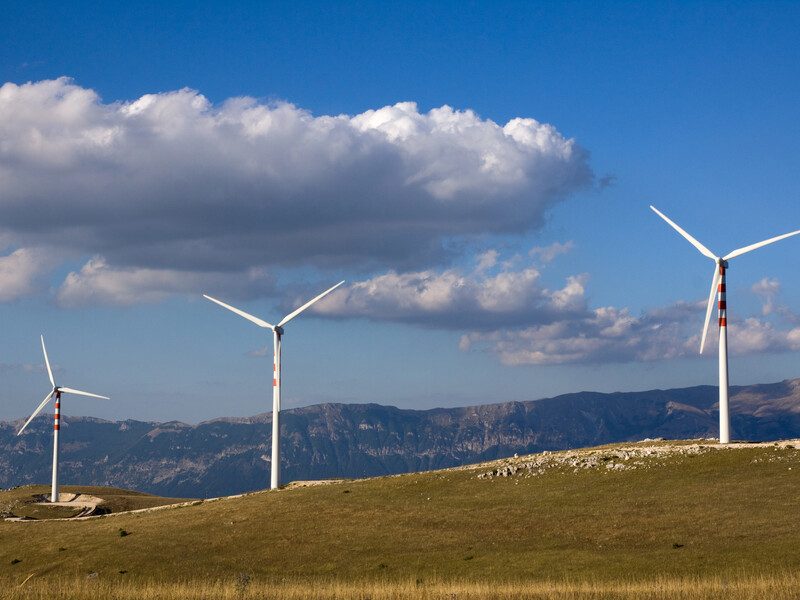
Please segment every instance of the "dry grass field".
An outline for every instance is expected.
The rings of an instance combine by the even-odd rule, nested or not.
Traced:
[[[99,517],[0,523],[0,598],[283,598],[287,599],[542,598],[797,598],[800,573],[800,451],[791,443],[721,447],[712,442],[655,442],[522,457],[451,470],[289,488],[141,512],[122,512]],[[0,505],[8,496],[22,489],[0,493]]]

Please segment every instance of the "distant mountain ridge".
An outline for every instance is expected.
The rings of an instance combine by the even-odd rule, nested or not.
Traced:
[[[701,386],[679,389],[608,393],[581,392],[540,400],[425,410],[409,410],[375,404],[324,404],[282,411],[282,482],[293,480],[374,476],[449,467],[514,455],[660,437],[669,439],[718,437],[717,387]],[[271,412],[248,418],[220,418],[194,425],[177,422],[106,421],[88,417],[62,417],[62,443],[60,451],[60,482],[121,487],[172,497],[212,497],[268,488],[270,464]],[[777,383],[731,387],[731,439],[752,441],[800,438],[800,378]],[[24,421],[0,422],[0,487],[49,482],[52,457],[52,416],[36,418],[21,436],[15,436]]]

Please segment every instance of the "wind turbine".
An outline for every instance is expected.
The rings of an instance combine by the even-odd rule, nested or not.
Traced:
[[[341,281],[337,284],[286,316],[276,325],[271,324],[223,302],[204,294],[204,297],[264,328],[271,329],[273,333],[274,353],[273,400],[272,443],[271,474],[271,489],[277,489],[280,485],[280,451],[279,442],[281,383],[281,338],[284,333],[283,326],[345,282]]]
[[[762,241],[733,251],[722,257],[718,257],[652,205],[649,207],[655,212],[704,255],[715,261],[714,272],[701,341],[700,352],[702,354],[709,325],[715,295],[718,294],[719,344],[719,391],[720,443],[728,444],[730,441],[728,382],[727,339],[726,271],[728,264],[728,260],[769,244],[800,233],[799,230]]]
[[[41,338],[43,352],[49,377],[52,387],[50,392],[30,417],[20,430],[17,435],[20,435],[28,425],[39,413],[50,400],[55,395],[54,438],[52,478],[51,502],[57,502],[59,497],[58,494],[58,456],[60,421],[60,404],[62,392],[105,399],[110,399],[107,397],[66,387],[56,385],[46,351],[43,336]]]

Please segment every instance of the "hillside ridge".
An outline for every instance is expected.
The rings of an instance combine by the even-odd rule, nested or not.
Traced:
[[[614,393],[580,392],[544,399],[450,408],[412,410],[376,404],[324,404],[287,410],[282,413],[282,466],[284,481],[366,477],[453,467],[505,457],[653,438],[686,439],[716,437],[718,429],[717,390],[712,385],[687,388]],[[219,418],[192,425],[179,422],[106,421],[90,417],[62,416],[61,478],[66,483],[132,488],[167,497],[218,497],[262,489],[270,474],[271,414],[265,413],[247,418]],[[800,379],[768,384],[731,387],[732,433],[733,440],[758,441],[796,438],[800,432]],[[22,435],[17,438],[18,422],[0,422],[0,488],[49,481],[53,426],[46,415],[35,419]]]

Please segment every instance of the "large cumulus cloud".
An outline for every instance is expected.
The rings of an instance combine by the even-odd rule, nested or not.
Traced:
[[[666,360],[698,354],[706,301],[702,299],[648,309],[637,315],[625,307],[606,306],[592,309],[587,292],[588,274],[569,275],[560,287],[548,287],[544,282],[550,261],[573,246],[569,244],[532,249],[528,254],[500,262],[495,251],[478,256],[473,270],[450,269],[400,273],[391,272],[353,283],[332,293],[328,300],[311,310],[331,316],[358,316],[435,328],[462,331],[459,347],[464,351],[485,351],[508,366],[575,364],[589,365]],[[763,307],[761,316],[730,316],[728,328],[729,352],[732,356],[800,350],[800,317],[778,301],[780,285],[777,280],[761,280],[750,291],[762,298]],[[716,355],[717,328],[712,326],[707,339],[705,355]]]
[[[517,255],[508,260],[499,260],[499,252],[492,250],[477,256],[474,267],[469,270],[454,268],[438,271],[433,269],[400,273],[393,271],[353,283],[334,292],[325,302],[314,308],[317,313],[330,315],[360,317],[459,330],[470,329],[485,330],[511,326],[518,327],[532,324],[549,323],[557,319],[578,319],[589,313],[584,292],[588,275],[569,276],[560,288],[552,289],[543,283],[542,272],[553,257],[571,248],[572,243],[534,249],[525,257]],[[538,262],[532,262],[530,258],[539,256]]]
[[[484,235],[532,231],[542,224],[546,209],[593,180],[586,151],[551,127],[531,119],[516,118],[502,126],[468,111],[445,106],[423,113],[410,101],[354,115],[317,116],[286,102],[265,103],[251,98],[234,98],[216,106],[196,91],[187,89],[149,95],[130,101],[105,103],[92,91],[63,78],[20,85],[7,83],[0,88],[0,234],[10,249],[45,247],[56,239],[63,252],[102,259],[106,277],[114,271],[120,294],[130,293],[119,285],[136,270],[148,270],[133,289],[167,293],[187,289],[217,273],[248,274],[251,269],[299,266],[407,270],[443,264],[448,240]],[[171,273],[173,282],[165,288],[153,274],[161,269]],[[95,299],[115,300],[108,286]],[[75,272],[85,286],[99,279]],[[62,296],[75,298],[69,289]]]
[[[326,301],[311,310],[331,316],[358,316],[381,320],[389,320],[421,326],[464,331],[458,347],[466,352],[478,349],[490,353],[507,365],[597,364],[668,359],[698,352],[700,336],[692,328],[702,316],[705,306],[704,300],[652,309],[636,316],[629,309],[609,306],[592,309],[587,294],[588,274],[569,275],[557,288],[545,285],[546,271],[556,256],[572,249],[572,243],[532,249],[526,256],[516,255],[507,260],[499,260],[498,252],[490,251],[478,256],[473,270],[450,269],[400,273],[391,272],[351,284],[332,293]],[[747,330],[755,334],[756,327],[750,322]],[[752,347],[752,342],[741,345]]]
[[[697,352],[699,336],[692,336],[687,318],[702,312],[702,302],[692,305],[679,303],[637,316],[632,315],[628,308],[601,307],[577,318],[558,318],[548,323],[524,328],[495,330],[490,332],[473,332],[462,336],[460,347],[465,351],[478,344],[508,365],[600,364],[669,359]]]
[[[93,91],[63,79],[0,87],[0,303],[45,292],[62,306],[119,305],[159,301],[171,295],[209,293],[229,299],[290,298],[286,310],[333,283],[327,278],[296,291],[275,285],[287,270],[298,269],[302,279],[328,268],[346,272],[349,282],[311,310],[333,317],[364,317],[460,331],[462,350],[482,349],[508,365],[601,363],[666,359],[697,353],[704,302],[679,303],[634,315],[625,307],[591,307],[585,272],[548,278],[545,271],[552,260],[571,249],[571,243],[532,249],[527,255],[502,259],[497,251],[484,251],[467,267],[469,255],[497,235],[528,233],[542,226],[548,209],[594,180],[586,151],[549,125],[521,117],[502,125],[447,105],[424,113],[411,101],[351,115],[316,116],[289,103],[237,98],[216,105],[192,89],[146,95],[135,100],[105,103]],[[762,280],[750,290],[762,298],[762,315],[730,320],[731,354],[800,350],[800,317],[779,302],[780,284],[775,280]],[[58,282],[51,275],[65,261],[77,266]]]
[[[654,361],[698,355],[705,304],[703,300],[690,303],[682,302],[646,311],[636,316],[627,308],[599,307],[579,316],[557,315],[549,322],[526,327],[500,328],[490,331],[473,331],[462,336],[460,346],[465,352],[476,346],[495,356],[506,365],[599,364]],[[781,310],[773,310],[773,316],[781,314],[777,321],[751,316],[728,318],[728,355],[740,356],[764,353],[797,352],[800,348],[800,330],[798,316],[781,305]],[[713,320],[706,342],[705,355],[715,356],[718,331]],[[752,288],[754,293],[762,293],[765,286],[763,281]],[[774,280],[769,282],[772,294],[779,285]]]

